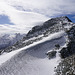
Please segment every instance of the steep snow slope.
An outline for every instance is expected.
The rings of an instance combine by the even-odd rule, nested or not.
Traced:
[[[0,63],[1,64],[0,69],[0,75],[53,75],[54,73],[54,68],[58,63],[60,58],[58,57],[55,58],[50,60],[48,59],[45,53],[48,51],[52,50],[55,46],[55,44],[61,44],[59,45],[64,46],[65,42],[65,34],[62,30],[61,32],[59,32],[49,36],[50,37],[46,37],[46,39],[44,39],[29,46],[28,47],[27,49],[25,46],[25,48],[14,51],[11,52],[0,57],[0,59],[1,61],[3,57],[3,60],[6,56],[7,59],[6,59],[1,62]],[[7,56],[10,55],[10,57]]]

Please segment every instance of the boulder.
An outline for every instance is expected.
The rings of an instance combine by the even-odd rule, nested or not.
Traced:
[[[50,59],[56,57],[56,53],[58,52],[55,51],[49,51],[51,52],[47,52],[46,55],[48,55],[49,60]]]

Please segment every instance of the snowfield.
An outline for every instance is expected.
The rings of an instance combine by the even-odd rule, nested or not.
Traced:
[[[58,54],[58,52],[56,58],[54,58],[50,60],[48,58],[46,54],[46,52],[47,52],[54,49],[55,48],[55,44],[60,44],[58,45],[64,46],[65,44],[65,40],[66,42],[65,37],[65,32],[63,31],[60,32],[52,34],[49,36],[42,39],[41,41],[37,42],[34,43],[26,47],[22,48],[18,50],[13,51],[9,53],[6,53],[0,56],[0,75],[54,75],[54,66],[55,68],[60,61],[60,58]]]

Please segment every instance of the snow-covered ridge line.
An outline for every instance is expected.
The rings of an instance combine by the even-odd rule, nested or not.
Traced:
[[[63,31],[60,32],[52,34],[49,36],[42,39],[41,41],[35,42],[32,44],[28,46],[22,48],[8,53],[3,53],[5,54],[0,55],[0,65],[10,59],[12,59],[10,58],[17,54],[21,51],[33,46],[37,45],[38,44],[42,43],[46,41],[48,41],[59,38],[62,36],[66,36],[64,34],[66,33]],[[9,56],[10,56],[10,57],[9,58]]]

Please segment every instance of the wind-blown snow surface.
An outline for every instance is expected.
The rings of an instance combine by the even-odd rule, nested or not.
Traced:
[[[54,48],[55,44],[60,44],[62,47],[65,43],[65,34],[62,30],[61,32],[59,32],[49,36],[49,39],[47,36],[47,38],[42,40],[39,42],[37,42],[31,45],[21,49],[14,51],[11,52],[3,55],[1,56],[0,57],[0,61],[3,61],[1,62],[0,63],[0,75],[53,75],[54,73],[54,67],[58,64],[60,57],[57,56],[56,58],[49,60],[45,53],[48,51],[52,50]]]

